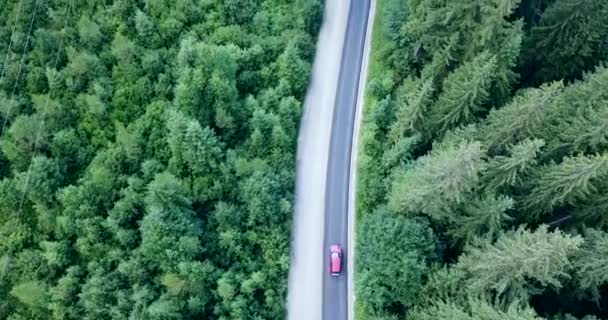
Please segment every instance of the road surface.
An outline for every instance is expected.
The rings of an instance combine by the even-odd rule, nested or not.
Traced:
[[[323,256],[326,251],[323,246],[324,233],[325,193],[326,174],[332,123],[344,41],[350,1],[346,0],[325,1],[324,19],[318,40],[311,81],[305,102],[298,140],[295,209],[288,290],[287,313],[289,320],[320,320],[322,316],[322,295],[323,275],[327,269],[323,265]]]
[[[327,177],[325,193],[324,255],[323,286],[323,320],[347,320],[349,315],[349,298],[348,273],[352,272],[352,264],[347,263],[340,277],[332,277],[328,271],[329,260],[328,247],[333,244],[340,244],[346,251],[344,256],[349,256],[348,252],[351,247],[348,242],[349,236],[348,214],[349,210],[349,186],[351,170],[351,159],[353,147],[353,136],[359,89],[360,77],[363,61],[367,27],[371,0],[351,0],[341,64],[331,134],[331,138],[327,170]]]

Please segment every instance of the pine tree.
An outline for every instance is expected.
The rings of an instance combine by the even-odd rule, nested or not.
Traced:
[[[563,85],[560,83],[553,83],[537,89],[531,89],[525,90],[514,97],[510,103],[502,108],[492,110],[484,123],[480,128],[478,137],[489,150],[490,154],[498,154],[504,152],[507,146],[516,144],[527,139],[543,139],[547,138],[543,131],[547,123],[551,123],[553,119],[559,116],[558,105],[555,103],[562,93]]]
[[[509,187],[517,186],[522,184],[524,180],[535,167],[537,163],[537,157],[544,145],[542,140],[534,139],[536,140],[525,140],[519,144],[508,147],[509,156],[497,156],[488,160],[487,168],[482,177],[481,184],[486,191],[492,192],[508,190]]]
[[[608,178],[608,154],[601,154],[603,155],[569,157],[565,158],[563,162],[559,164],[550,164],[544,167],[535,173],[535,177],[529,181],[530,191],[522,198],[522,206],[526,213],[534,219],[538,219],[545,214],[550,213],[553,209],[563,205],[576,205],[590,200],[592,195],[597,192],[605,179]]]
[[[493,305],[483,300],[477,299],[469,299],[465,305],[459,305],[449,301],[438,301],[429,307],[423,308],[418,308],[409,313],[408,319],[415,320],[435,320],[439,319],[462,320],[485,320],[489,319],[496,320],[541,320],[542,318],[538,316],[534,310],[529,306],[515,302],[511,304],[503,310],[499,306]]]
[[[601,61],[608,58],[608,2],[588,0],[583,1],[571,0],[556,0],[548,7],[542,15],[540,24],[532,28],[529,37],[526,41],[526,50],[523,56],[525,60],[524,69],[529,68],[534,71],[532,78],[536,83],[554,80],[578,78],[585,71],[590,70]]]
[[[608,282],[608,233],[591,228],[586,228],[584,235],[585,242],[581,248],[574,261],[574,278],[578,295],[584,297],[589,295],[597,302],[601,299],[600,288]]]
[[[464,254],[460,256],[455,268],[462,270],[466,275],[465,285],[468,293],[473,296],[484,296],[490,294],[501,300],[509,303],[522,299],[526,299],[532,295],[540,293],[546,287],[557,289],[562,287],[562,281],[568,279],[573,257],[583,242],[582,237],[567,235],[558,230],[550,232],[544,224],[534,231],[530,231],[520,227],[518,230],[505,233],[493,244],[485,242],[478,246],[469,248]]]
[[[403,136],[422,132],[426,132],[425,126],[428,122],[428,111],[434,103],[434,99],[435,89],[431,80],[421,81],[408,80],[400,87],[397,99],[397,107],[396,118],[391,126],[388,136],[389,141],[395,143],[400,140]]]
[[[484,52],[476,57],[472,60],[464,63],[458,68],[448,75],[443,84],[443,92],[438,96],[436,104],[433,106],[431,111],[432,123],[437,125],[440,134],[457,126],[474,122],[479,114],[485,110],[485,106],[490,96],[490,90],[494,76],[496,73],[496,57],[492,56],[487,52]]]
[[[496,238],[503,228],[504,224],[512,218],[506,212],[513,207],[513,200],[505,196],[483,195],[480,197],[473,197],[464,202],[458,209],[456,214],[450,217],[451,224],[447,228],[447,234],[452,237],[453,242],[459,241],[467,243],[481,237],[490,240]]]
[[[459,34],[462,39],[459,45],[460,58],[456,61],[465,61],[472,58],[482,51],[492,49],[497,50],[513,25],[505,20],[518,5],[521,0],[468,1],[464,0],[450,1],[418,0],[420,1],[410,1],[410,18],[407,25],[409,33],[421,42],[428,52],[437,52],[452,35]]]
[[[466,195],[478,184],[480,174],[485,166],[482,158],[484,154],[480,143],[453,139],[454,141],[447,141],[434,147],[430,154],[420,157],[416,162],[398,172],[393,187],[389,196],[389,206],[396,212],[411,214],[422,213],[428,215],[437,221],[441,221],[451,214],[453,207],[466,200]]]

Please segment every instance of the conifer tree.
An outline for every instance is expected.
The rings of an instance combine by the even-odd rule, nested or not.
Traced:
[[[434,103],[434,99],[435,89],[432,80],[419,81],[408,79],[402,86],[397,97],[397,107],[396,118],[392,125],[388,136],[390,142],[395,143],[400,140],[403,136],[421,132],[426,132],[425,125],[427,123],[428,111]]]
[[[498,49],[502,41],[507,34],[509,29],[513,27],[505,18],[509,16],[518,5],[521,0],[465,1],[467,0],[447,1],[421,0],[410,2],[410,18],[407,25],[409,32],[420,41],[428,52],[437,52],[452,35],[459,34],[461,38],[459,44],[460,58],[456,61],[465,61],[472,58],[482,51],[490,49]]]
[[[556,100],[560,97],[563,87],[562,83],[553,83],[537,89],[531,89],[525,90],[514,97],[510,103],[502,108],[492,110],[488,116],[484,124],[480,127],[479,134],[479,138],[488,148],[490,153],[493,154],[504,152],[507,146],[516,144],[526,139],[542,139],[546,137],[543,131],[545,125],[558,116]]]
[[[547,138],[548,146],[547,152],[556,157],[578,154],[594,154],[605,150],[608,145],[608,93],[605,89],[608,84],[608,67],[597,67],[594,72],[585,74],[582,80],[576,82],[565,89],[561,98],[557,101],[561,116],[554,121],[547,124],[550,129],[550,134]]]
[[[432,123],[436,125],[439,133],[442,133],[459,125],[472,123],[484,109],[484,104],[487,103],[490,96],[490,90],[494,76],[496,72],[496,57],[492,56],[486,51],[468,62],[463,63],[462,65],[447,76],[443,85],[443,91],[439,96],[436,103],[432,109]]]
[[[489,319],[496,320],[542,320],[530,306],[515,302],[504,308],[491,304],[486,301],[479,299],[470,299],[463,305],[459,305],[449,301],[438,301],[429,307],[423,308],[418,308],[409,313],[408,319],[415,320],[433,320],[440,319],[463,320],[485,320]]]
[[[479,174],[483,171],[484,165],[482,158],[484,154],[480,143],[452,139],[456,141],[447,141],[434,147],[430,154],[421,157],[410,166],[397,173],[396,179],[389,197],[389,206],[396,212],[411,214],[422,213],[428,215],[432,218],[441,221],[451,214],[454,206],[465,200],[467,195],[477,184],[479,180]]]
[[[453,215],[449,218],[450,224],[447,228],[447,234],[451,236],[454,242],[461,241],[467,243],[479,238],[483,238],[489,241],[498,236],[506,222],[512,219],[507,213],[508,210],[513,208],[513,201],[510,197],[502,196],[496,196],[489,194],[478,197],[471,197],[458,208],[457,213]]]
[[[466,275],[465,286],[469,295],[476,296],[485,296],[489,294],[502,301],[509,303],[522,299],[526,299],[532,295],[540,293],[546,287],[557,289],[562,288],[562,282],[568,278],[574,256],[583,242],[581,236],[571,236],[558,231],[549,231],[547,226],[543,225],[533,232],[522,228],[504,234],[493,244],[486,242],[468,249],[464,254],[460,256],[455,268],[460,269]]]
[[[522,205],[525,210],[526,214],[530,215],[532,219],[537,219],[550,212],[555,208],[564,205],[574,205],[588,201],[594,193],[598,192],[600,187],[608,176],[608,154],[604,154],[593,156],[584,156],[568,157],[560,164],[550,164],[544,167],[535,173],[535,177],[528,182],[530,186],[530,191],[522,198]]]
[[[488,160],[488,164],[486,170],[483,175],[481,182],[482,187],[488,192],[504,191],[511,187],[521,185],[530,172],[534,169],[537,163],[537,157],[544,145],[542,140],[534,139],[536,140],[525,140],[519,144],[508,147],[509,156],[497,156]]]
[[[576,285],[576,289],[579,296],[585,296],[589,295],[597,302],[601,299],[600,288],[608,282],[608,233],[591,228],[586,228],[584,235],[585,241],[574,261],[574,278]]]
[[[526,49],[523,56],[526,62],[524,67],[534,69],[533,80],[538,83],[554,80],[578,78],[585,71],[590,70],[602,60],[608,59],[608,2],[589,0],[584,1],[570,0],[556,0],[542,14],[540,24],[532,28],[529,37],[526,41]]]

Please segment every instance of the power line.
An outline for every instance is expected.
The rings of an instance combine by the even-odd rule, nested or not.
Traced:
[[[2,70],[0,74],[0,87],[1,87],[10,58],[11,54],[11,51],[13,40],[14,35],[16,31],[18,19],[21,12],[22,2],[22,0],[20,0],[18,5],[18,9],[13,26],[13,30],[12,30],[10,38],[8,47],[6,52],[5,59]]]
[[[36,0],[29,27],[26,39],[26,42],[23,49],[22,57],[20,61],[16,80],[15,81],[8,109],[5,115],[4,123],[0,132],[0,139],[3,137],[4,133],[12,107],[16,90],[18,86],[22,68],[25,58],[31,34],[32,29],[36,15],[37,7],[38,9],[39,0]]]
[[[20,215],[23,204],[27,191],[30,179],[33,161],[39,142],[46,119],[46,115],[50,101],[51,94],[50,91],[50,86],[49,90],[45,104],[45,105],[42,111],[42,118],[36,136],[32,155],[26,176],[26,180],[23,189],[23,191],[18,210],[18,215]],[[60,57],[60,54],[64,44],[66,30],[68,25],[68,20],[73,2],[73,0],[70,0],[67,7],[64,26],[62,32],[59,48],[58,48],[54,64],[54,69],[57,69]]]

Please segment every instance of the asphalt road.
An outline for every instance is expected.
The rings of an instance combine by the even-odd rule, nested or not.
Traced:
[[[360,76],[370,4],[370,0],[352,0],[350,6],[337,91],[331,134],[331,138],[327,171],[325,209],[324,243],[323,298],[323,320],[346,320],[348,316],[348,288],[347,273],[351,271],[347,269],[348,264],[344,261],[342,274],[338,277],[333,277],[328,273],[329,263],[329,246],[333,244],[340,244],[345,251],[343,256],[348,257],[348,215],[349,183],[353,134]]]

